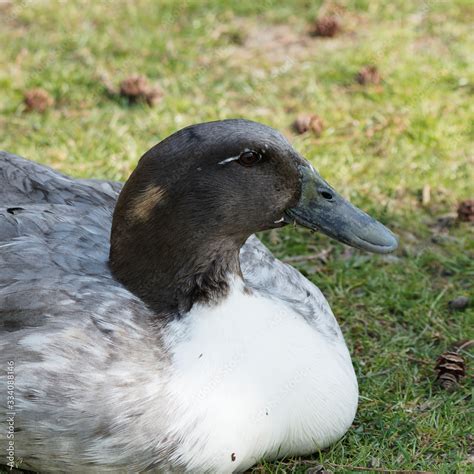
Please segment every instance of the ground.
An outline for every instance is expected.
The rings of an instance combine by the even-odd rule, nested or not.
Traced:
[[[472,296],[474,238],[471,225],[455,219],[458,202],[473,197],[473,65],[472,56],[474,8],[469,0],[371,2],[364,0],[329,2],[254,0],[203,2],[197,0],[169,1],[68,1],[24,1],[0,3],[0,148],[49,165],[74,176],[125,180],[142,153],[172,132],[190,123],[239,116],[267,123],[281,130],[335,188],[388,225],[400,236],[400,248],[395,255],[382,257],[351,250],[319,235],[291,228],[261,236],[279,258],[287,259],[323,290],[338,318],[351,351],[360,383],[360,407],[352,429],[336,445],[307,459],[289,459],[255,468],[267,472],[317,472],[319,464],[336,473],[409,470],[455,473],[474,472],[469,376],[449,393],[438,386],[434,367],[437,357],[457,343],[473,337],[473,309],[450,311],[448,301],[460,296]],[[114,92],[120,81],[134,74],[144,75],[164,92],[151,107],[145,102],[134,104]],[[321,133],[296,134],[290,126],[299,113],[317,114],[325,125]],[[342,26],[333,38],[309,36],[315,18],[330,15]],[[376,66],[382,80],[377,84],[358,83],[355,76],[365,66]],[[26,92],[37,87],[45,90],[49,97],[39,97],[39,106],[23,103]],[[459,354],[472,363],[472,352],[465,350]]]

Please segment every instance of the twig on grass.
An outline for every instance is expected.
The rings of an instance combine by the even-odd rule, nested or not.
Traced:
[[[378,472],[388,474],[433,474],[432,471],[406,470],[395,470],[383,468],[357,466],[341,464],[327,463],[327,465],[333,468],[342,468],[351,470],[356,471],[361,471]]]
[[[321,260],[323,263],[327,261],[328,256],[331,251],[331,249],[325,249],[321,251],[313,254],[293,256],[288,257],[281,259],[285,263],[295,263],[308,261],[313,260]]]

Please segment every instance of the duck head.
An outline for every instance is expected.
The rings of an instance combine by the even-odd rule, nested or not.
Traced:
[[[169,314],[186,312],[196,302],[216,301],[228,292],[228,280],[234,274],[240,274],[239,250],[249,236],[256,232],[295,223],[324,233],[351,246],[377,253],[392,252],[397,246],[397,239],[387,228],[342,198],[290,144],[279,132],[265,125],[245,120],[235,119],[193,125],[175,133],[145,153],[120,194],[114,214],[111,238],[110,266],[115,277],[158,312]]]

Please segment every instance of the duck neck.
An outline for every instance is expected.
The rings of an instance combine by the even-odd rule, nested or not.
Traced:
[[[110,267],[115,278],[133,293],[139,297],[157,314],[164,317],[184,314],[190,310],[195,303],[208,304],[217,304],[229,294],[231,280],[242,277],[239,260],[239,251],[245,240],[200,235],[190,229],[186,232],[173,233],[172,229],[163,226],[164,231],[150,234],[147,229],[121,229],[114,225],[112,231],[110,259]]]

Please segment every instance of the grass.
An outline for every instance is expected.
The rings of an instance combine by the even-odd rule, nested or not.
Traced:
[[[360,384],[360,406],[353,428],[334,446],[307,459],[290,459],[256,468],[266,472],[303,472],[320,464],[337,473],[379,469],[432,471],[438,473],[473,473],[471,387],[467,378],[451,394],[436,386],[434,366],[437,356],[460,340],[473,339],[473,309],[452,313],[446,304],[454,297],[472,294],[474,244],[472,225],[455,222],[444,228],[438,218],[454,211],[459,201],[472,197],[473,77],[472,47],[474,10],[468,0],[411,2],[407,0],[388,2],[350,1],[330,2],[225,0],[217,2],[181,1],[105,1],[97,2],[0,2],[0,147],[75,176],[125,180],[141,154],[158,141],[187,124],[238,116],[264,122],[282,130],[335,188],[398,232],[402,244],[395,256],[379,257],[348,250],[324,237],[293,228],[261,236],[279,258],[304,257],[291,262],[323,290],[339,320],[351,351]],[[161,86],[166,95],[156,108],[130,104],[107,94],[101,79],[105,77],[115,83],[133,73],[142,73]],[[311,38],[306,34],[311,20],[325,12],[337,13],[344,31],[333,39]],[[57,103],[44,114],[26,112],[22,101],[25,90],[36,87],[45,88]],[[290,125],[299,112],[315,112],[325,120],[323,135],[293,135]],[[383,77],[382,85],[360,85],[353,80],[358,70],[366,64],[376,64]],[[431,191],[430,201],[419,199],[423,189]]]

